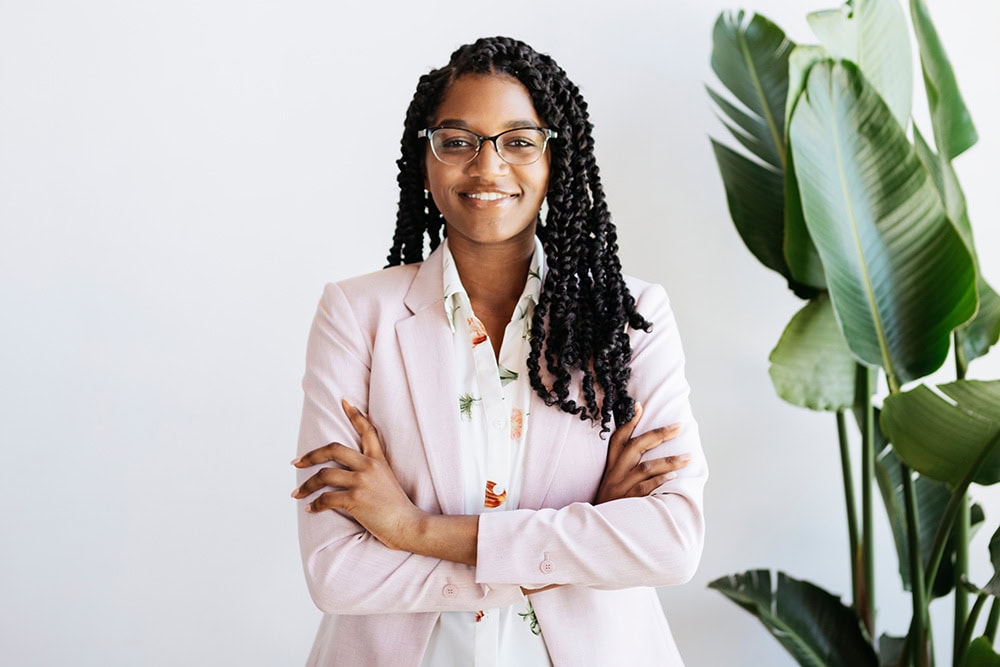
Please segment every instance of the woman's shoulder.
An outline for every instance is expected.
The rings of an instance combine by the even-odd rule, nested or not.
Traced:
[[[629,292],[636,301],[637,305],[653,302],[658,303],[669,304],[669,299],[665,289],[661,284],[647,281],[643,279],[627,274],[623,274],[624,281]]]
[[[330,283],[326,286],[326,290],[335,289],[340,291],[351,301],[375,298],[380,299],[390,298],[397,293],[400,299],[406,295],[423,262],[390,267],[362,275],[353,277]]]

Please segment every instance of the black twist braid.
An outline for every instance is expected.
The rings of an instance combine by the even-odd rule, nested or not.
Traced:
[[[634,416],[634,401],[627,391],[632,351],[626,327],[648,331],[651,325],[637,310],[622,275],[615,228],[610,217],[593,150],[592,129],[586,103],[577,88],[553,59],[512,38],[483,38],[454,52],[448,65],[421,77],[407,113],[398,164],[400,194],[396,229],[387,260],[389,266],[422,261],[426,234],[431,250],[439,245],[444,229],[442,216],[423,187],[425,146],[415,135],[429,125],[451,82],[465,74],[502,74],[514,77],[527,88],[539,117],[559,135],[552,142],[546,218],[536,228],[547,257],[547,272],[532,322],[528,369],[531,386],[546,402],[583,419],[599,420],[606,434],[612,421],[620,425]],[[579,382],[583,405],[569,397],[574,380]],[[543,356],[551,387],[543,383],[541,365]]]

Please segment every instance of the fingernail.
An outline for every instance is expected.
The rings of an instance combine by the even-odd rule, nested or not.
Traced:
[[[300,463],[301,463],[301,457],[297,457],[297,458],[292,459],[290,463],[291,465],[296,466]]]
[[[686,462],[690,461],[691,457],[691,455],[687,453],[685,453],[677,456],[678,460],[682,462]]]
[[[291,497],[297,499],[300,497],[299,492],[300,494],[300,490],[301,489],[297,488],[290,493]]]
[[[667,473],[664,478],[664,481],[668,481],[677,478],[678,474],[674,471]]]

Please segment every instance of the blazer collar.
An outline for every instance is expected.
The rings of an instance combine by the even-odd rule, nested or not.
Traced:
[[[443,306],[441,248],[433,251],[421,265],[404,299],[404,303],[413,315],[396,323],[396,333],[408,386],[432,481],[441,511],[445,514],[462,514],[464,509],[463,486],[461,482],[460,443],[457,396],[451,329]]]

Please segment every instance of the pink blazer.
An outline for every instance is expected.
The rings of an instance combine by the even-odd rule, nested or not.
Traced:
[[[633,361],[630,391],[646,408],[637,432],[680,422],[680,436],[647,454],[651,457],[688,452],[691,464],[649,496],[591,505],[605,465],[607,441],[596,427],[549,406],[533,394],[520,509],[480,516],[477,567],[387,549],[348,516],[332,512],[313,515],[298,512],[302,556],[309,592],[324,614],[308,665],[418,665],[440,611],[475,611],[520,601],[520,587],[564,586],[530,596],[553,665],[647,665],[659,667],[682,665],[654,587],[684,583],[694,574],[703,546],[702,491],[708,472],[689,403],[682,348],[665,291],[659,286],[628,279],[640,312],[653,323],[652,333],[632,332]],[[383,436],[391,466],[414,504],[432,513],[461,514],[463,503],[451,333],[442,302],[442,272],[439,252],[421,264],[401,266],[326,286],[308,340],[299,454],[334,441],[357,447],[357,436],[339,408],[343,397],[368,414]]]

